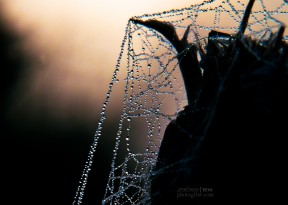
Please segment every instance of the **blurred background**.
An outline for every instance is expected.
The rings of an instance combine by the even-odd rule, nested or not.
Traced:
[[[132,16],[165,11],[166,10],[188,7],[192,4],[202,2],[202,0],[147,0],[143,1],[127,0],[60,0],[0,0],[0,146],[1,168],[1,204],[13,205],[18,204],[57,205],[72,204],[84,166],[97,126],[105,96],[108,89],[119,53],[127,22]],[[119,121],[119,112],[115,111],[121,96],[120,93],[115,95],[108,111],[110,122],[106,121],[106,130],[108,134],[101,138],[96,153],[94,166],[88,180],[88,190],[85,196],[85,204],[99,204],[104,194],[107,176],[109,174],[115,135],[114,125]],[[272,3],[267,1],[268,8],[275,9]],[[278,16],[286,19],[279,19],[287,23],[287,17],[283,16]]]
[[[130,17],[144,14],[185,7],[201,1],[181,0],[147,0],[143,1],[125,0],[80,0],[24,0],[0,0],[0,118],[1,194],[1,200],[6,204],[52,204],[56,205],[72,204],[78,184],[93,138],[107,90],[113,73],[127,22]],[[105,177],[109,172],[110,167],[104,165],[112,153],[111,140],[109,136],[102,140],[97,148],[96,158],[103,166],[99,168],[97,174],[91,176],[90,190],[87,195],[86,204],[99,204],[103,196],[106,182]]]

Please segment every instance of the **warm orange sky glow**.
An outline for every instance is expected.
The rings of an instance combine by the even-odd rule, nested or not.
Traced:
[[[80,112],[83,114],[94,116],[101,107],[112,76],[120,49],[121,41],[124,35],[125,26],[131,17],[148,13],[161,12],[167,10],[188,7],[192,4],[202,2],[202,0],[147,0],[143,1],[127,0],[123,0],[119,1],[115,0],[44,0],[9,0],[1,2],[4,15],[8,23],[14,31],[24,37],[24,43],[25,51],[29,52],[37,63],[23,79],[23,91],[15,106],[32,106],[38,105],[44,106],[44,109],[51,109],[57,116],[64,112],[59,111],[75,109],[74,112]],[[268,5],[272,7],[268,1]]]
[[[90,114],[91,109],[100,108],[108,87],[120,49],[121,42],[128,19],[132,16],[191,6],[191,0],[147,0],[143,1],[127,0],[118,1],[112,0],[65,0],[61,1],[57,0],[15,0],[3,2],[4,13],[9,23],[14,30],[25,38],[25,49],[32,54],[33,58],[41,62],[37,64],[31,73],[25,77],[24,82],[28,86],[23,95],[22,104],[33,104],[35,99],[40,100],[50,108],[52,107],[55,112],[59,114],[57,110],[81,107],[85,104],[84,110]],[[194,3],[201,2],[201,0],[192,2]]]

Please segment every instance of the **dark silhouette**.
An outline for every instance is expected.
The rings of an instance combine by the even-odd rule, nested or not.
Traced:
[[[144,25],[148,27],[152,28],[164,35],[164,37],[168,39],[172,44],[175,48],[178,53],[179,65],[183,78],[187,96],[188,104],[192,104],[197,97],[201,83],[202,79],[201,71],[197,59],[197,47],[192,44],[189,44],[187,40],[190,28],[190,26],[188,26],[181,40],[177,37],[176,31],[172,24],[165,22],[160,22],[156,20],[151,20],[145,21],[134,19],[132,19],[135,23]]]
[[[151,197],[151,205],[182,204],[232,204],[245,203],[257,201],[257,205],[264,201],[272,200],[273,204],[283,199],[285,191],[280,189],[278,185],[284,179],[284,164],[287,153],[285,144],[287,118],[288,64],[287,43],[282,40],[285,28],[281,26],[278,31],[267,40],[263,39],[255,40],[244,34],[252,7],[255,1],[250,0],[246,8],[238,33],[231,35],[215,31],[210,32],[205,54],[203,54],[201,62],[197,62],[196,53],[198,46],[187,44],[188,27],[182,40],[178,38],[172,24],[155,20],[142,21],[133,19],[134,22],[154,29],[164,35],[172,44],[178,52],[179,66],[181,70],[187,92],[188,104],[182,112],[168,126],[165,132],[152,178]],[[200,72],[200,67],[204,70],[203,77]]]

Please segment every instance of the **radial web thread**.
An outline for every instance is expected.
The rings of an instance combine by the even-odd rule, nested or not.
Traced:
[[[120,112],[117,131],[114,136],[109,136],[115,139],[111,169],[108,180],[105,195],[102,202],[104,204],[149,204],[150,198],[149,192],[150,188],[150,183],[149,179],[156,161],[163,134],[168,124],[187,103],[183,83],[179,69],[177,56],[178,54],[169,41],[156,31],[135,23],[129,19],[125,32],[115,70],[107,93],[94,139],[80,181],[74,200],[73,205],[78,205],[82,204],[89,173],[92,167],[93,159],[99,139],[104,136],[103,127],[110,116],[107,109],[113,100],[113,95],[117,95],[117,89],[122,90],[121,94],[122,98],[121,102],[116,105],[123,108]],[[174,26],[179,37],[183,35],[189,25],[190,30],[188,39],[190,43],[200,45],[205,52],[207,37],[211,29],[231,34],[235,34],[238,30],[241,21],[248,1],[224,0],[209,0],[199,4],[195,4],[183,9],[173,10],[133,17],[132,19],[145,20],[154,19],[169,22]],[[282,23],[288,26],[288,3],[282,0],[268,1],[256,0],[249,19],[249,23],[245,33],[259,40],[269,38],[270,34],[278,30]],[[288,41],[287,28],[283,40]]]

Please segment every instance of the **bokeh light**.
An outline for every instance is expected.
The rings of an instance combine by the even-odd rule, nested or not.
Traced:
[[[21,91],[17,96],[17,101],[12,105],[14,113],[28,108],[31,113],[37,108],[45,109],[50,117],[59,118],[71,117],[73,110],[73,115],[80,117],[84,116],[89,120],[94,119],[97,112],[103,102],[114,68],[115,63],[120,49],[121,41],[124,35],[124,30],[128,20],[132,16],[178,8],[186,7],[190,5],[191,1],[185,0],[180,2],[175,0],[169,1],[165,0],[159,1],[148,0],[142,2],[130,0],[119,1],[105,0],[107,1],[93,0],[72,0],[67,1],[47,0],[38,1],[34,0],[20,1],[22,0],[4,1],[3,6],[6,19],[13,30],[24,38],[23,45],[25,51],[31,55],[34,62],[34,66],[30,68],[22,78]],[[24,85],[26,89],[23,90]]]

